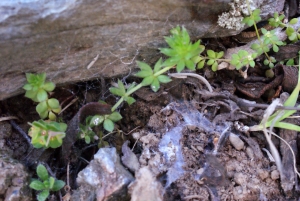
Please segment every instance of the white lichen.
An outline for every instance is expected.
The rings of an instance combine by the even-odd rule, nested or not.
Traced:
[[[229,4],[231,8],[229,12],[225,12],[218,16],[218,22],[217,22],[219,26],[229,29],[241,30],[244,26],[244,25],[242,22],[244,16],[248,16],[249,15],[247,1],[245,0],[234,0],[234,2]],[[257,8],[257,6],[255,5],[253,0],[248,0],[251,11]]]

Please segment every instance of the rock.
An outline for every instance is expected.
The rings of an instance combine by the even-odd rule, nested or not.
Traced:
[[[104,78],[126,74],[136,67],[135,60],[145,61],[153,64],[161,55],[157,54],[157,49],[166,45],[163,39],[164,35],[169,35],[169,29],[178,25],[184,25],[188,30],[192,39],[203,37],[221,37],[239,33],[242,29],[236,30],[223,28],[217,25],[218,16],[231,9],[229,4],[232,0],[189,1],[169,0],[136,1],[132,0],[124,1],[109,1],[105,0],[101,1],[91,0],[87,1],[73,0],[69,1],[33,0],[13,0],[9,1],[0,1],[0,66],[1,71],[0,80],[0,101],[23,92],[21,88],[25,82],[25,72],[46,72],[49,79],[57,84],[64,84],[93,79]],[[271,13],[282,10],[283,3],[272,1],[252,0],[253,8],[257,7],[261,8],[263,17]],[[88,65],[94,60],[94,65]]]
[[[244,142],[239,138],[240,137],[232,133],[230,133],[229,138],[229,140],[232,145],[237,150],[242,150],[244,147]]]
[[[248,176],[242,173],[235,173],[234,176],[234,181],[239,185],[244,185],[248,182],[247,179],[248,181]]]
[[[251,147],[247,147],[246,150],[246,152],[247,154],[250,159],[254,159],[254,153],[252,148]]]
[[[269,177],[269,172],[265,170],[261,169],[258,169],[257,174],[258,172],[258,174],[262,181],[263,180],[264,180]]]
[[[278,170],[273,170],[271,173],[271,179],[275,180],[279,179],[280,175]]]
[[[80,187],[79,191],[82,193],[75,193],[72,197],[72,200],[89,200],[96,195],[97,201],[108,200],[129,200],[127,193],[127,188],[128,184],[134,180],[133,176],[121,165],[119,156],[116,152],[116,148],[101,148],[95,155],[93,160],[89,163],[89,165],[79,173],[77,178],[77,182]],[[81,194],[81,196],[75,196]]]
[[[6,199],[3,201],[26,201],[31,200],[31,191],[29,188],[29,179],[28,174],[25,170],[24,166],[21,163],[17,162],[10,158],[3,155],[1,155],[0,160],[0,197],[4,197]]]
[[[123,156],[121,158],[122,162],[130,171],[135,172],[139,170],[140,166],[137,156],[134,154],[132,150],[128,147],[129,141],[126,141],[122,146],[122,150]]]
[[[140,169],[139,170],[136,175],[136,180],[132,183],[129,186],[129,191],[131,195],[131,201],[138,201],[142,200],[153,201],[162,201],[163,199],[164,189],[161,183],[156,180],[156,178],[149,169],[148,167],[144,167]]]

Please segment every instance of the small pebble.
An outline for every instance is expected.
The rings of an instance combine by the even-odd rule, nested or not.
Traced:
[[[247,183],[249,178],[248,178],[246,174],[239,172],[240,173],[235,173],[234,176],[234,180],[237,184],[242,185],[246,184]]]
[[[264,179],[268,178],[269,175],[268,171],[261,169],[260,169],[257,171],[259,176],[262,180],[266,180]]]
[[[280,175],[278,170],[273,170],[271,173],[271,179],[274,180],[275,180],[279,179]]]
[[[247,147],[246,150],[246,152],[249,158],[252,159],[254,158],[254,153],[252,148],[251,147]]]
[[[232,133],[231,132],[229,138],[230,142],[235,149],[238,150],[242,150],[244,147],[244,142],[236,135]]]

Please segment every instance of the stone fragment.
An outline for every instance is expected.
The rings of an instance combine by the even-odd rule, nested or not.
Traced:
[[[129,142],[130,141],[126,141],[122,146],[122,151],[123,155],[121,159],[122,159],[122,163],[128,168],[129,168],[130,171],[135,172],[140,168],[140,165],[137,157],[128,146]]]
[[[120,164],[120,158],[116,151],[116,148],[102,148],[95,154],[94,158],[86,168],[79,172],[77,179],[77,184],[81,187],[80,191],[83,192],[84,196],[78,197],[71,196],[73,200],[90,200],[87,198],[91,197],[96,196],[98,201],[111,200],[129,200],[127,193],[127,188],[128,184],[132,182],[135,178]]]
[[[143,200],[152,201],[162,201],[163,199],[164,189],[160,182],[157,181],[156,178],[149,169],[148,167],[144,167],[140,169],[139,170],[136,175],[136,180],[132,183],[129,186],[129,191],[131,195],[131,201],[139,201]]]
[[[251,147],[247,147],[246,150],[246,152],[247,154],[250,159],[254,159],[254,153],[252,148]]]
[[[269,177],[269,172],[266,170],[260,169],[259,168],[257,172],[259,176],[262,180],[264,180]]]
[[[248,176],[242,173],[235,173],[234,176],[234,180],[237,184],[242,185],[246,184],[248,181]]]
[[[276,180],[280,178],[280,174],[278,170],[273,170],[271,173],[271,178],[272,180]]]
[[[4,201],[26,201],[31,200],[31,191],[29,188],[29,179],[28,174],[25,170],[24,166],[20,163],[10,158],[4,157],[3,154],[0,158],[0,200],[2,196],[3,197],[5,198]]]
[[[229,140],[233,147],[237,150],[242,150],[244,147],[244,142],[236,135],[232,133],[230,133],[229,138]]]

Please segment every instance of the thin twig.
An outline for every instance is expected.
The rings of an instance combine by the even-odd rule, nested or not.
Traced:
[[[77,97],[74,99],[60,111],[58,114],[59,115],[64,111],[78,100],[78,97]]]
[[[28,134],[24,132],[24,131],[14,120],[10,120],[9,119],[10,123],[14,129],[18,131],[27,142],[30,147],[32,147],[31,140],[28,136]]]
[[[13,119],[17,120],[18,118],[15,116],[9,116],[5,117],[1,117],[0,119],[0,123],[2,121],[13,120]]]
[[[168,75],[172,77],[179,78],[186,78],[187,76],[194,77],[198,79],[204,83],[207,87],[210,92],[213,92],[213,90],[211,86],[207,80],[202,76],[195,73],[169,73]]]
[[[297,174],[300,179],[300,174],[297,170],[296,163],[296,158],[294,152],[292,148],[287,141],[282,138],[272,131],[269,131],[270,133],[281,140],[288,146],[292,153],[293,159],[293,164],[295,173]]]
[[[99,53],[89,64],[87,67],[87,69],[90,69],[98,59],[99,57]]]

